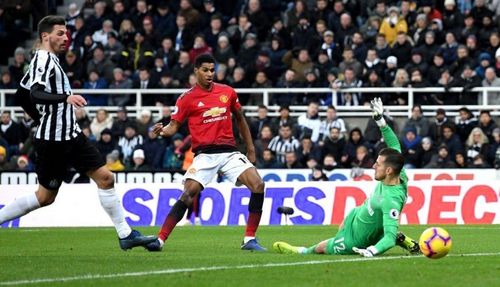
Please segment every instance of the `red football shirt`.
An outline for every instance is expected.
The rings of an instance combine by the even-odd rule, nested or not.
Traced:
[[[232,126],[231,114],[241,108],[236,94],[233,88],[223,84],[213,83],[211,91],[207,91],[197,85],[184,93],[178,98],[174,111],[172,114],[172,119],[182,123],[187,119],[190,132],[192,139],[192,149],[195,152],[207,147],[226,146],[236,147]]]

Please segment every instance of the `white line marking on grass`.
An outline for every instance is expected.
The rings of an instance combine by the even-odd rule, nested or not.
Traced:
[[[319,260],[295,262],[272,263],[264,264],[258,264],[234,266],[215,266],[191,268],[168,269],[137,272],[118,273],[110,274],[92,274],[69,277],[51,278],[46,278],[0,282],[0,284],[5,286],[9,285],[36,284],[41,283],[64,282],[101,279],[110,279],[124,277],[136,277],[152,275],[172,274],[189,272],[212,271],[227,270],[250,269],[258,268],[281,267],[308,265],[316,265],[321,264],[353,262],[374,261],[381,261],[401,259],[423,259],[423,256],[390,256],[385,257],[381,257],[365,258],[361,257],[340,259],[336,260]],[[451,257],[464,257],[487,256],[500,256],[500,252],[494,253],[481,253],[459,254],[453,254],[447,256]]]

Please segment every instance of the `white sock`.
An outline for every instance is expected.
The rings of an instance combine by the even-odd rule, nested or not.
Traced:
[[[114,188],[109,189],[98,189],[98,193],[101,204],[103,208],[109,216],[113,223],[118,234],[118,238],[124,238],[128,236],[132,231],[125,219],[120,199],[116,193]]]
[[[299,254],[304,254],[306,252],[307,248],[305,247],[298,247],[298,250]]]
[[[35,193],[30,193],[30,194],[17,198],[12,202],[8,204],[0,210],[0,224],[6,222],[24,215],[40,207],[38,200]]]
[[[245,236],[244,239],[244,244],[245,244],[249,241],[253,239],[255,239],[255,237],[249,236]]]

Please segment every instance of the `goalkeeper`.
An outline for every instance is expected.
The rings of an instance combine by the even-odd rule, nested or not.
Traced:
[[[376,98],[370,102],[374,118],[388,147],[381,150],[373,167],[375,171],[375,178],[378,182],[372,195],[368,197],[362,205],[355,208],[348,214],[335,237],[321,242],[308,248],[304,247],[296,247],[284,242],[275,242],[272,247],[279,253],[314,254],[359,254],[365,257],[371,257],[385,252],[397,244],[412,253],[420,252],[417,242],[399,232],[398,234],[399,217],[407,198],[407,190],[408,178],[403,168],[404,160],[398,138],[386,123],[383,117],[383,106],[380,98]]]

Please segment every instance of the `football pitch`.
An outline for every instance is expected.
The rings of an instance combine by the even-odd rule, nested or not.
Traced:
[[[309,246],[334,235],[337,227],[327,226],[262,226],[258,233],[261,244],[270,250],[265,253],[250,253],[239,249],[244,227],[178,227],[168,240],[163,252],[149,253],[140,247],[126,252],[119,249],[114,228],[38,228],[0,229],[0,286],[253,286],[419,286],[500,286],[500,225],[441,226],[449,231],[453,239],[453,247],[449,255],[442,259],[433,260],[420,256],[410,256],[397,246],[381,256],[366,259],[358,256],[296,255],[284,255],[275,253],[272,249],[273,241],[286,241],[293,244]],[[416,239],[427,226],[402,226],[401,230]],[[137,228],[145,234],[156,234],[157,228]]]

